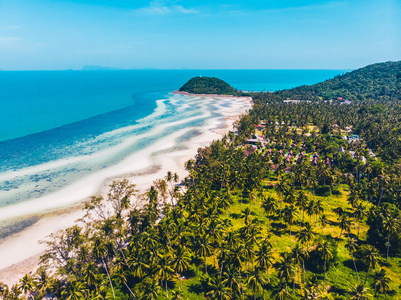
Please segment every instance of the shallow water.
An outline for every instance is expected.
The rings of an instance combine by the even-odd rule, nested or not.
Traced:
[[[220,120],[224,118],[224,112],[232,106],[234,100],[229,98],[214,103],[211,99],[171,94],[170,91],[177,89],[189,78],[200,74],[222,78],[235,87],[244,90],[272,90],[292,87],[301,84],[309,84],[330,78],[342,72],[337,70],[308,70],[304,71],[278,70],[201,70],[187,70],[183,71],[111,71],[77,72],[73,71],[51,72],[0,72],[0,161],[0,209],[12,205],[51,195],[97,174],[106,174],[108,169],[122,162],[128,157],[147,149],[154,149],[161,140],[165,141],[161,148],[169,143],[175,148],[196,133],[196,129],[213,119]],[[95,191],[95,186],[88,186],[88,190]]]

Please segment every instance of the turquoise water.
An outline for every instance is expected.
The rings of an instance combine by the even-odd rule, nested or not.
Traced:
[[[196,129],[212,119],[220,120],[224,118],[223,111],[230,106],[232,99],[221,100],[218,104],[208,100],[195,97],[171,94],[193,76],[210,76],[219,77],[238,89],[255,91],[284,89],[304,84],[311,84],[331,78],[344,72],[340,70],[181,70],[173,71],[54,71],[0,72],[0,208],[10,205],[49,195],[83,179],[116,165],[132,154],[147,149],[162,139],[173,139],[174,133],[183,132],[180,136],[174,138],[174,144],[178,145],[196,133]]]
[[[340,70],[178,70],[174,71],[150,70],[140,70],[136,71],[26,71],[0,72],[0,141],[11,139],[41,132],[127,107],[134,107],[138,118],[150,113],[155,107],[155,99],[168,92],[177,89],[193,76],[213,76],[221,78],[239,90],[260,91],[272,91],[289,88],[304,84],[312,84],[335,76],[344,72]],[[105,124],[100,124],[98,130],[102,128]]]

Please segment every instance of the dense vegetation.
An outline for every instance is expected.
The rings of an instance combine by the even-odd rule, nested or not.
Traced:
[[[269,102],[286,99],[319,101],[324,100],[336,100],[339,98],[352,101],[377,100],[387,100],[391,101],[401,99],[401,61],[396,62],[390,62],[373,64],[363,68],[337,76],[333,79],[327,80],[323,82],[308,86],[302,86],[287,90],[284,90],[273,93],[264,93],[263,96]]]
[[[232,95],[236,95],[237,91],[232,87],[228,84],[222,80],[214,77],[195,77],[191,79],[180,88],[179,91],[186,92],[193,94],[211,94]]]
[[[53,235],[47,242],[48,251],[42,258],[42,267],[33,275],[26,275],[12,289],[0,284],[2,295],[7,299],[15,299],[22,293],[27,297],[38,299],[52,292],[57,299],[365,299],[399,299],[401,280],[401,164],[399,135],[401,106],[399,98],[354,101],[350,104],[316,102],[293,104],[276,102],[266,103],[270,93],[255,93],[253,109],[236,124],[237,134],[231,132],[221,140],[199,150],[195,158],[185,164],[190,175],[177,185],[179,178],[170,172],[162,179],[156,181],[144,195],[138,195],[134,185],[125,180],[113,182],[106,200],[95,196],[86,205],[86,215],[77,225]],[[255,146],[247,145],[247,139],[256,133],[266,138]],[[358,134],[358,138],[346,139],[350,134]]]

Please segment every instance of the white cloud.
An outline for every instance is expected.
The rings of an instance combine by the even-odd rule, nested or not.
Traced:
[[[181,5],[165,5],[164,2],[158,1],[153,1],[147,6],[138,9],[134,11],[141,14],[150,15],[160,15],[181,14],[194,14],[199,13],[195,10],[186,8]]]

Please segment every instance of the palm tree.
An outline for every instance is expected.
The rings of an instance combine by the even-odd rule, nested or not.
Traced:
[[[315,221],[317,222],[317,221],[318,214],[320,214],[324,212],[324,208],[323,208],[321,200],[317,200],[319,201],[316,201],[314,207],[314,211],[316,215]],[[317,224],[316,225],[317,227]]]
[[[133,273],[133,277],[134,276],[140,279],[144,278],[145,273],[150,267],[149,265],[145,263],[144,258],[143,251],[140,249],[136,249],[128,259],[128,264]]]
[[[239,275],[239,279],[241,286],[241,293],[243,293],[242,277],[241,273],[242,265],[245,259],[245,252],[244,245],[241,243],[237,242],[233,247],[230,252],[230,256],[229,259],[231,266],[232,266],[237,270],[238,270]]]
[[[368,268],[365,279],[364,284],[366,283],[369,273],[369,272],[371,268],[375,269],[376,265],[377,266],[380,259],[379,254],[376,248],[370,245],[368,245],[362,259],[364,262],[368,267]]]
[[[368,300],[372,298],[372,297],[368,292],[368,288],[361,284],[357,284],[357,285],[351,288],[350,292],[351,300]]]
[[[241,289],[242,283],[240,284],[236,275],[236,271],[235,268],[230,268],[232,269],[228,269],[223,275],[225,279],[224,278],[224,283],[231,288],[231,298],[234,299],[235,299],[235,294],[237,294],[241,292]]]
[[[279,277],[285,280],[286,286],[287,291],[288,289],[288,282],[290,278],[292,278],[294,273],[293,260],[290,254],[288,253],[281,253],[281,260],[276,263],[276,270],[278,271]]]
[[[329,242],[325,241],[324,243],[320,243],[317,248],[317,250],[319,254],[321,259],[324,260],[324,277],[323,288],[325,291],[326,285],[325,287],[326,279],[326,269],[327,261],[333,258],[333,255],[332,248]]]
[[[382,294],[386,295],[390,288],[389,283],[390,285],[391,280],[387,275],[385,270],[384,269],[380,269],[380,271],[376,271],[374,274],[374,281],[375,295],[378,294]]]
[[[71,280],[73,281],[68,282],[67,286],[62,290],[61,294],[65,300],[83,300],[87,298],[85,295],[86,291],[84,283],[76,280]]]
[[[84,267],[83,274],[83,278],[87,285],[88,290],[92,290],[96,283],[96,275],[98,271],[95,264],[92,262],[90,263]]]
[[[206,293],[206,295],[211,297],[211,299],[220,300],[227,300],[231,298],[230,290],[221,279],[211,279],[209,283],[209,287],[210,291]]]
[[[384,220],[383,219],[383,224],[384,228],[387,233],[387,250],[386,261],[388,261],[389,252],[390,244],[390,238],[391,234],[396,234],[399,228],[399,222],[398,218],[395,217],[390,215],[391,216],[386,216]]]
[[[345,246],[349,252],[351,254],[355,270],[357,275],[358,280],[358,284],[360,280],[357,268],[355,261],[354,254],[357,248],[357,240],[353,238],[349,238],[347,244]]]
[[[309,248],[303,245],[303,246],[299,248],[299,253],[300,257],[302,260],[302,265],[304,281],[306,281],[306,277],[305,262],[309,257]]]
[[[173,257],[173,262],[172,260],[173,267],[180,282],[180,289],[182,288],[181,281],[182,283],[182,279],[179,274],[183,272],[189,268],[189,264],[190,258],[188,252],[182,247],[180,247],[174,252]]]
[[[31,294],[31,293],[34,288],[34,279],[30,276],[27,274],[25,274],[21,280],[20,278],[18,289],[26,295],[29,294],[33,299],[33,297]],[[29,299],[29,296],[28,297]]]
[[[44,267],[39,267],[37,271],[36,270],[35,279],[36,289],[39,290],[39,294],[38,296],[39,298],[48,293],[51,288],[52,283],[51,278]]]
[[[264,210],[267,215],[267,219],[269,220],[271,215],[272,215],[276,212],[277,208],[276,199],[275,199],[272,197],[268,197],[264,199],[261,206]]]
[[[184,299],[181,291],[172,291],[172,300],[182,300]]]
[[[329,223],[329,221],[326,215],[324,214],[320,216],[319,221],[319,222],[321,226],[322,233],[323,235],[323,230]]]
[[[212,247],[210,243],[209,242],[208,237],[205,235],[203,235],[199,237],[196,237],[196,239],[194,239],[194,249],[196,254],[204,258],[204,262],[205,270],[206,275],[208,275],[207,268],[207,260],[206,258],[210,255],[212,251]]]
[[[271,246],[269,242],[265,239],[261,246],[255,253],[257,266],[262,269],[267,271],[268,278],[268,282],[270,282],[269,268],[272,264],[273,256],[273,254],[271,250]]]
[[[272,296],[273,296],[275,300],[289,300],[293,299],[290,293],[288,292],[286,283],[282,281],[280,281],[277,286],[273,291]]]
[[[314,200],[310,200],[306,209],[306,212],[307,214],[310,218],[309,222],[312,223],[312,216],[314,215],[315,211],[315,202]]]
[[[211,221],[208,227],[207,225],[206,232],[206,234],[210,237],[212,238],[212,245],[215,246],[216,242],[217,241],[221,239],[221,235],[223,231],[220,221],[215,220],[211,220]],[[214,267],[215,265],[215,248],[217,247],[213,247],[213,257]]]
[[[3,283],[4,282],[0,282],[0,300],[3,300],[3,297],[7,294],[9,290],[8,285]]]
[[[360,225],[360,221],[363,219],[366,214],[366,207],[361,203],[359,203],[355,208],[354,212],[353,213],[354,218],[358,221],[358,230],[357,237],[359,238]]]
[[[341,229],[339,237],[341,237],[342,234],[344,230],[345,231],[349,234],[351,227],[351,222],[348,217],[348,216],[344,214],[340,218],[340,222],[339,226]]]
[[[114,276],[117,280],[119,282],[125,285],[125,286],[134,298],[136,298],[136,296],[132,290],[128,285],[128,280],[129,274],[130,276],[129,270],[123,268],[121,264],[119,264],[117,268]]]
[[[306,222],[299,232],[297,234],[297,241],[304,245],[306,244],[313,239],[314,235],[314,233],[311,225],[309,224],[311,223]]]
[[[156,300],[162,289],[161,288],[157,280],[151,279],[152,280],[142,282],[144,286],[141,290],[142,292],[140,300]]]
[[[262,293],[264,288],[263,288],[266,283],[266,281],[261,272],[257,269],[255,269],[250,275],[247,281],[247,284],[250,289],[252,289],[253,293],[254,300],[256,300],[256,296],[262,291]]]
[[[170,277],[174,274],[174,270],[171,266],[171,263],[170,258],[167,253],[166,255],[162,255],[158,262],[156,264],[154,270],[158,277],[161,281],[164,280],[165,287],[166,297],[168,297],[168,289],[167,282]]]
[[[290,236],[292,236],[291,228],[295,218],[297,215],[296,207],[292,204],[288,205],[287,204],[283,211],[284,219],[289,225],[290,227]]]
[[[304,215],[306,208],[307,210],[308,204],[308,199],[306,195],[301,191],[298,195],[296,199],[296,204],[297,206],[302,212],[301,226],[303,225],[304,219]]]
[[[247,208],[241,211],[241,215],[240,216],[243,220],[244,218],[245,225],[248,225],[249,224],[249,220],[252,213],[249,208],[248,206]]]
[[[109,281],[112,291],[113,297],[115,300],[115,297],[113,285],[111,280],[109,271],[106,263],[104,259],[107,249],[100,237],[95,238],[95,242],[92,251],[93,255],[95,259],[101,259],[103,266],[106,271]]]

